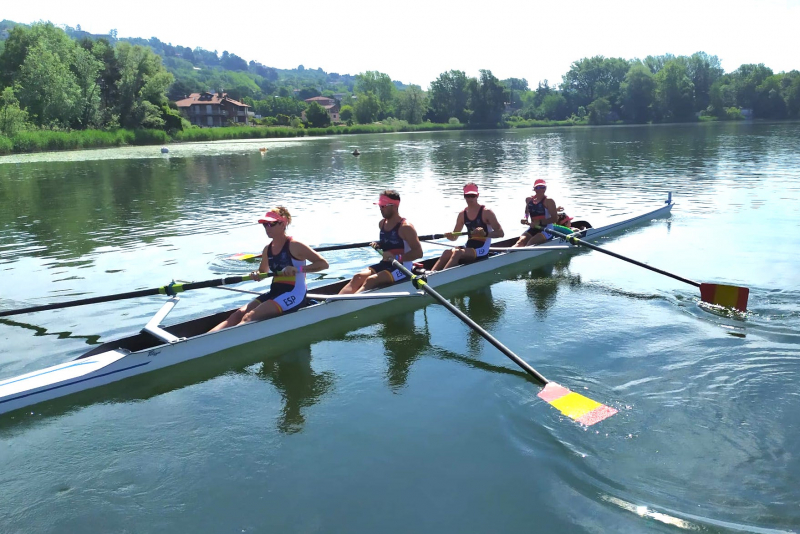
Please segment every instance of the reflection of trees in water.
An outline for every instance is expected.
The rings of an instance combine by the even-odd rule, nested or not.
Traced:
[[[290,351],[264,361],[262,368],[258,371],[258,375],[267,380],[275,386],[281,394],[284,404],[277,426],[279,431],[290,434],[300,432],[305,422],[303,409],[313,405],[319,401],[322,396],[329,392],[334,382],[334,374],[329,372],[316,373],[311,366],[311,346]]]
[[[387,369],[386,374],[389,385],[395,391],[405,386],[411,366],[421,355],[424,351],[430,348],[430,335],[426,327],[417,330],[415,323],[415,312],[408,312],[389,317],[380,323],[381,327],[380,334],[384,344],[387,361]]]
[[[494,325],[498,323],[505,310],[505,302],[494,299],[492,294],[491,285],[486,287],[478,289],[452,299],[451,302],[474,321],[485,329],[490,330]],[[469,328],[468,335],[468,344],[470,352],[473,356],[479,353],[483,338],[473,330]]]

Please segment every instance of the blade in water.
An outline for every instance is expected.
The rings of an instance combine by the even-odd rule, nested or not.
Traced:
[[[610,407],[583,396],[553,382],[549,382],[537,396],[541,398],[558,409],[561,413],[586,426],[590,426],[611,416],[617,413],[616,409]]]
[[[746,312],[749,295],[749,289],[745,287],[718,284],[700,283],[701,298],[704,302],[730,308],[734,308],[742,312]]]

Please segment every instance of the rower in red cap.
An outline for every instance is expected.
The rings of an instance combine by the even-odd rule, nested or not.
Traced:
[[[279,206],[266,213],[258,222],[263,225],[267,235],[272,241],[264,248],[259,269],[251,274],[256,281],[260,280],[260,273],[273,272],[273,277],[269,292],[260,295],[234,312],[224,321],[210,331],[215,331],[242,323],[267,319],[295,310],[301,306],[306,297],[306,284],[305,273],[321,271],[328,268],[328,263],[315,251],[306,245],[286,235],[286,228],[291,222],[291,215],[285,207]]]
[[[519,239],[515,247],[531,246],[543,243],[553,237],[546,229],[552,229],[552,224],[557,223],[558,211],[555,201],[545,195],[547,185],[544,179],[537,179],[534,183],[534,195],[530,197],[526,198],[525,218],[521,220],[521,224],[528,224],[529,217],[531,226]]]
[[[387,285],[407,279],[405,274],[392,266],[392,260],[396,259],[410,270],[413,266],[413,261],[422,257],[422,247],[415,228],[403,218],[399,214],[400,195],[394,190],[385,190],[379,197],[378,205],[383,218],[379,223],[380,237],[378,242],[373,244],[382,251],[383,257],[382,261],[369,267],[355,275],[347,285],[341,290],[340,294],[356,293],[380,286]]]
[[[437,271],[455,266],[462,262],[470,262],[487,257],[492,238],[500,238],[504,236],[504,232],[493,211],[478,203],[479,192],[477,184],[469,183],[463,187],[463,193],[467,206],[458,216],[453,233],[446,233],[445,236],[452,241],[458,237],[453,234],[461,231],[465,225],[470,236],[465,246],[454,249],[446,250],[435,264],[432,270]]]

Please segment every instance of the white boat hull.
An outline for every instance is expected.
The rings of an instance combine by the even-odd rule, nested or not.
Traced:
[[[122,347],[113,347],[114,342],[106,343],[73,361],[12,378],[0,381],[0,414],[167,367],[234,347],[281,334],[333,318],[351,314],[360,310],[387,302],[379,299],[350,299],[325,301],[267,321],[248,323],[212,333],[203,333],[162,344],[145,333],[115,342],[123,346],[126,340],[150,345],[139,350],[132,350]],[[551,249],[521,253],[500,253],[485,260],[430,274],[427,279],[431,286],[437,288],[509,265],[545,255],[554,256],[565,252]],[[589,230],[585,239],[589,241],[659,217],[668,215],[673,204],[670,202],[659,208],[638,216]],[[216,315],[168,327],[177,337],[181,326],[200,325],[204,320],[210,324],[215,324],[233,310],[229,310],[216,319]],[[383,293],[392,294],[415,291],[409,281],[369,292],[376,295]],[[329,285],[313,290],[318,294]]]

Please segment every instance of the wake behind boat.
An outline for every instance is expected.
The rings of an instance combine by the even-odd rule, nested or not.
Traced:
[[[342,316],[398,298],[423,296],[408,281],[354,295],[338,295],[339,291],[351,280],[344,280],[319,287],[307,295],[307,304],[295,312],[259,322],[249,322],[214,332],[208,331],[229,316],[235,310],[228,310],[163,328],[161,324],[180,299],[173,295],[145,326],[139,334],[104,343],[69,362],[0,381],[0,413],[8,412],[191,360],[298,329],[329,319]],[[428,282],[435,287],[440,287],[519,262],[573,248],[569,246],[553,247],[551,242],[523,253],[511,252],[493,252],[485,259],[428,274]],[[583,240],[590,241],[669,214],[673,205],[671,198],[664,205],[640,215],[620,220],[604,226],[587,230]],[[512,247],[518,239],[513,238],[495,243],[498,248]],[[435,257],[421,262],[426,270],[430,270],[439,258]]]

